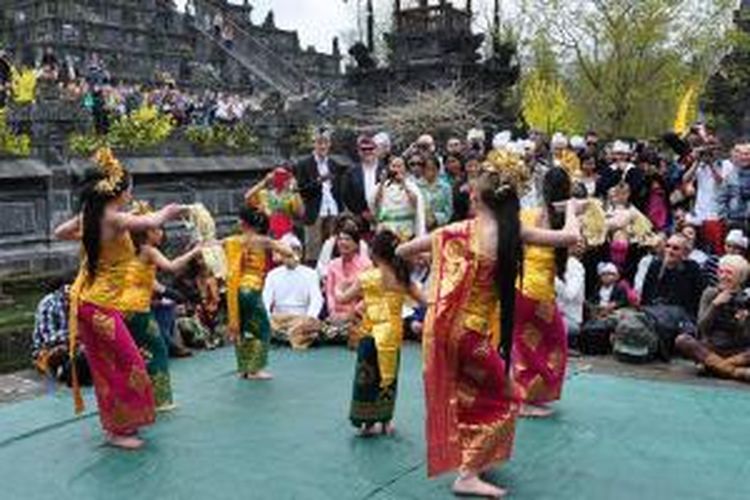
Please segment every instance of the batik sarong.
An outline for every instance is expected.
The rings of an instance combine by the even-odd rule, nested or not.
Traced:
[[[376,343],[374,337],[368,336],[360,340],[357,353],[352,400],[350,412],[350,420],[355,427],[370,426],[379,423],[389,423],[393,418],[397,393],[398,365],[398,356],[396,362],[395,377],[391,383],[383,385],[381,376]]]
[[[239,289],[240,334],[235,343],[235,348],[238,372],[245,374],[254,374],[262,370],[267,366],[269,345],[271,336],[271,327],[267,312],[263,302],[261,292],[247,289]]]
[[[168,347],[160,332],[158,325],[152,313],[135,313],[127,316],[126,323],[134,341],[138,347],[145,363],[148,374],[152,383],[155,402],[157,408],[167,407],[173,403],[172,391],[169,370]]]
[[[106,431],[116,435],[131,435],[137,432],[139,428],[153,423],[155,418],[155,406],[152,386],[143,360],[122,316],[119,312],[102,308],[89,303],[83,303],[78,306],[78,334],[85,348],[85,353],[93,380],[102,426]]]

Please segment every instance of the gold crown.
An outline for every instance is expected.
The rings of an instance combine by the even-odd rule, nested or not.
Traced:
[[[501,180],[499,189],[515,189],[519,194],[524,189],[530,178],[529,173],[523,158],[518,154],[505,149],[494,149],[488,154],[486,159],[482,166],[483,171],[499,175]]]
[[[95,152],[93,160],[100,171],[105,177],[97,183],[95,187],[96,191],[102,194],[113,194],[125,176],[125,172],[123,166],[115,156],[111,148],[107,147],[102,147]]]

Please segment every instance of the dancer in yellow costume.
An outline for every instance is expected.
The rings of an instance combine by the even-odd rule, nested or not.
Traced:
[[[266,236],[268,229],[268,220],[267,216],[249,207],[244,207],[239,214],[241,234],[227,238],[224,242],[228,265],[227,292],[228,325],[230,336],[235,343],[238,374],[244,378],[256,380],[267,380],[273,377],[266,369],[271,332],[270,321],[262,299],[262,291],[269,264],[269,252],[275,252],[287,258],[296,258],[295,254],[289,247]]]

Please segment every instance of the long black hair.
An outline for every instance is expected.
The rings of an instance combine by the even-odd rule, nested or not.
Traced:
[[[409,265],[406,260],[396,255],[396,249],[400,243],[398,236],[394,233],[388,230],[380,230],[374,237],[371,243],[371,251],[374,257],[385,262],[393,268],[396,277],[400,284],[409,289],[411,282],[411,270]]]
[[[239,219],[248,226],[253,229],[258,233],[262,235],[267,235],[269,228],[269,218],[263,213],[250,207],[243,207],[239,213]]]
[[[97,190],[97,184],[105,178],[105,174],[97,168],[90,168],[84,174],[80,195],[80,207],[82,215],[82,241],[86,258],[86,267],[90,281],[95,278],[98,268],[98,264],[101,247],[101,232],[102,220],[108,203],[122,195],[130,186],[131,178],[126,170],[114,189],[105,191]]]
[[[516,289],[516,282],[523,272],[523,248],[521,236],[520,203],[517,193],[511,185],[505,184],[500,175],[496,173],[486,172],[480,176],[477,184],[479,197],[484,205],[492,211],[497,223],[497,248],[495,274],[495,285],[500,298],[500,313],[501,337],[500,346],[502,355],[506,362],[506,369],[509,370],[513,341]]]
[[[565,222],[565,214],[555,208],[554,203],[569,199],[571,194],[572,189],[570,177],[566,171],[559,167],[554,167],[547,172],[543,178],[542,191],[542,196],[546,207],[550,228],[556,230],[563,229]],[[555,267],[556,275],[563,280],[567,264],[568,254],[568,249],[564,247],[555,248]]]

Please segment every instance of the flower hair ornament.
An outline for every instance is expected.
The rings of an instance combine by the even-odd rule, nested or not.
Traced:
[[[133,206],[131,212],[134,215],[147,215],[153,213],[154,211],[153,207],[149,203],[145,201],[135,200],[132,204]]]
[[[102,147],[95,152],[93,159],[98,170],[103,174],[104,178],[97,182],[94,188],[97,193],[110,195],[114,194],[117,187],[125,177],[125,171],[121,163],[117,160],[111,148],[107,147]]]
[[[486,160],[482,166],[482,170],[491,174],[496,174],[499,178],[499,184],[496,190],[497,195],[503,194],[510,190],[513,190],[520,194],[526,189],[530,176],[522,156],[507,149],[493,149],[487,156]]]

